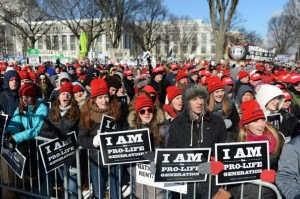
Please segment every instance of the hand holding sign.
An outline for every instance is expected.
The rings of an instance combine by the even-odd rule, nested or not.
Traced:
[[[11,134],[6,134],[5,136],[4,134],[3,144],[3,148],[7,149],[11,152],[15,152],[16,144],[15,140],[13,139],[13,135]]]
[[[264,181],[268,182],[273,183],[275,182],[276,172],[277,171],[270,169],[272,170],[264,169],[260,175],[260,179],[263,181]]]
[[[211,161],[209,162],[207,162],[199,164],[198,169],[198,173],[203,174],[210,174],[217,175],[222,171],[224,170],[224,165],[223,163],[219,161],[215,161],[215,157],[211,157]]]

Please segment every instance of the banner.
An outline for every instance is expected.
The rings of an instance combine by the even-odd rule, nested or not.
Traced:
[[[229,54],[229,58],[232,59],[241,61],[244,60],[249,60],[261,62],[274,62],[276,54],[275,53],[275,49],[271,50],[273,51],[268,51],[260,47],[254,45],[250,45],[249,44],[245,45],[235,45],[230,48]]]
[[[66,141],[63,141],[58,138],[52,140],[43,144],[39,145],[39,148],[44,166],[45,167],[45,171],[48,173],[51,171],[64,165],[67,160],[73,155],[77,147],[77,140],[76,136],[75,131],[68,133],[68,137]]]
[[[23,177],[24,170],[26,159],[21,153],[18,149],[15,149],[15,152],[11,152],[11,151],[2,147],[1,150],[1,156],[17,175],[21,178]],[[1,173],[3,174],[1,175],[7,175],[5,174]]]
[[[247,182],[260,179],[260,174],[263,169],[269,169],[269,150],[267,141],[260,141],[258,142],[245,142],[225,143],[215,144],[216,161],[221,161],[224,165],[224,170],[216,176],[216,184],[219,185],[235,184]]]
[[[151,174],[150,169],[150,165],[137,163],[136,166],[136,182],[142,184],[150,186],[168,190],[175,192],[186,194],[187,192],[187,183],[180,183],[182,182],[174,183],[166,183],[154,182],[154,175]]]
[[[100,126],[100,132],[98,133],[110,132],[114,132],[118,130],[116,126],[116,123],[114,118],[110,116],[106,115],[103,115],[102,118]]]
[[[267,116],[267,121],[273,125],[277,128],[279,129],[281,124],[281,114],[277,113],[278,114],[271,114]]]
[[[150,151],[152,151],[151,144],[149,129],[136,129],[138,130],[118,131],[119,132],[101,133],[99,134],[100,138],[100,148],[102,156],[102,161],[104,165],[122,164],[127,163],[137,162],[150,161],[142,157],[143,155]]]
[[[155,156],[156,169],[155,178],[155,182],[189,182],[206,181],[208,175],[198,174],[198,164],[206,162],[210,159],[211,152],[211,148],[190,148],[188,149],[157,149]]]

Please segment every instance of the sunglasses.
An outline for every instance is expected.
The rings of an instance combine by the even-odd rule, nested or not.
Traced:
[[[300,86],[300,82],[296,82],[298,83],[293,84],[293,86]]]
[[[139,112],[142,116],[143,115],[147,112],[150,114],[153,113],[153,109],[152,108],[149,108],[145,109],[140,109]]]

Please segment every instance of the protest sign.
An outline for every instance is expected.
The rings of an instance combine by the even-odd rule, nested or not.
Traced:
[[[1,156],[20,178],[24,177],[23,176],[26,159],[21,153],[18,149],[14,149],[16,150],[13,152],[12,152],[8,149],[6,149],[2,147],[1,150]]]
[[[267,121],[273,125],[277,128],[279,129],[281,124],[281,116],[278,112],[277,114],[271,114],[267,116]]]
[[[235,184],[247,182],[260,179],[260,174],[263,169],[269,169],[269,150],[267,141],[259,141],[257,142],[245,142],[227,143],[223,143],[215,144],[216,160],[221,161],[224,165],[224,170],[216,176],[216,184],[218,185]]]
[[[103,115],[102,118],[100,126],[100,133],[109,132],[113,132],[117,131],[116,123],[114,118],[110,116],[106,115]]]
[[[178,182],[179,183],[166,183],[154,182],[154,175],[151,174],[150,169],[150,165],[148,164],[142,164],[138,163],[136,166],[136,182],[142,184],[150,186],[168,190],[180,193],[186,194],[187,192],[187,184]]]
[[[143,157],[147,152],[152,151],[151,144],[149,129],[136,129],[138,130],[118,131],[119,132],[101,133],[99,134],[100,138],[100,148],[102,156],[102,160],[104,165],[120,164],[127,163],[137,162],[150,161]]]
[[[155,178],[155,182],[189,182],[206,181],[208,175],[198,174],[198,164],[206,162],[210,159],[211,149],[209,148],[191,148],[189,149],[157,149],[155,156],[156,169]]]
[[[47,173],[65,164],[65,163],[74,153],[77,147],[77,140],[75,132],[74,131],[69,133],[68,134],[68,138],[64,141],[63,141],[58,138],[52,140],[43,144],[39,145],[39,148],[44,166]]]

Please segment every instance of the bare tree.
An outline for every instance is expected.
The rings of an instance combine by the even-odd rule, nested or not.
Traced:
[[[289,49],[293,46],[296,40],[295,35],[294,29],[288,24],[287,19],[284,15],[279,15],[281,16],[275,16],[270,19],[268,26],[269,35],[271,43],[276,46],[277,49],[279,54],[283,54],[287,53]]]
[[[124,26],[129,20],[132,16],[132,15],[140,5],[137,1],[138,0],[99,0],[98,5],[105,19],[104,22],[107,38],[112,48],[118,48],[121,38]]]
[[[296,38],[297,36],[298,52],[298,60],[300,60],[300,0],[289,0],[287,4],[285,5],[284,12],[283,12],[286,18],[288,25],[292,27],[295,33]]]
[[[139,7],[134,17],[132,17],[130,23],[125,24],[126,30],[131,33],[135,42],[141,47],[143,51],[151,51],[157,44],[157,43],[161,41],[161,36],[160,32],[163,27],[169,24],[165,20],[168,14],[167,8],[162,5],[162,0],[142,0]]]
[[[51,10],[53,17],[57,19],[62,24],[68,27],[76,37],[78,40],[83,30],[87,35],[87,49],[89,50],[93,42],[103,34],[105,29],[104,30],[103,22],[104,18],[102,12],[98,9],[98,0],[47,0],[47,4]]]
[[[7,0],[0,0],[0,19],[14,27],[17,31],[16,32],[21,36],[28,47],[33,48],[37,40],[47,33],[48,31],[55,22],[46,12],[47,8],[44,4],[37,0],[17,0],[13,1]]]
[[[215,39],[216,47],[216,62],[218,62],[222,59],[224,52],[225,35],[228,30],[231,21],[234,14],[239,1],[240,0],[207,0],[209,5],[210,13],[210,17],[213,33]]]

